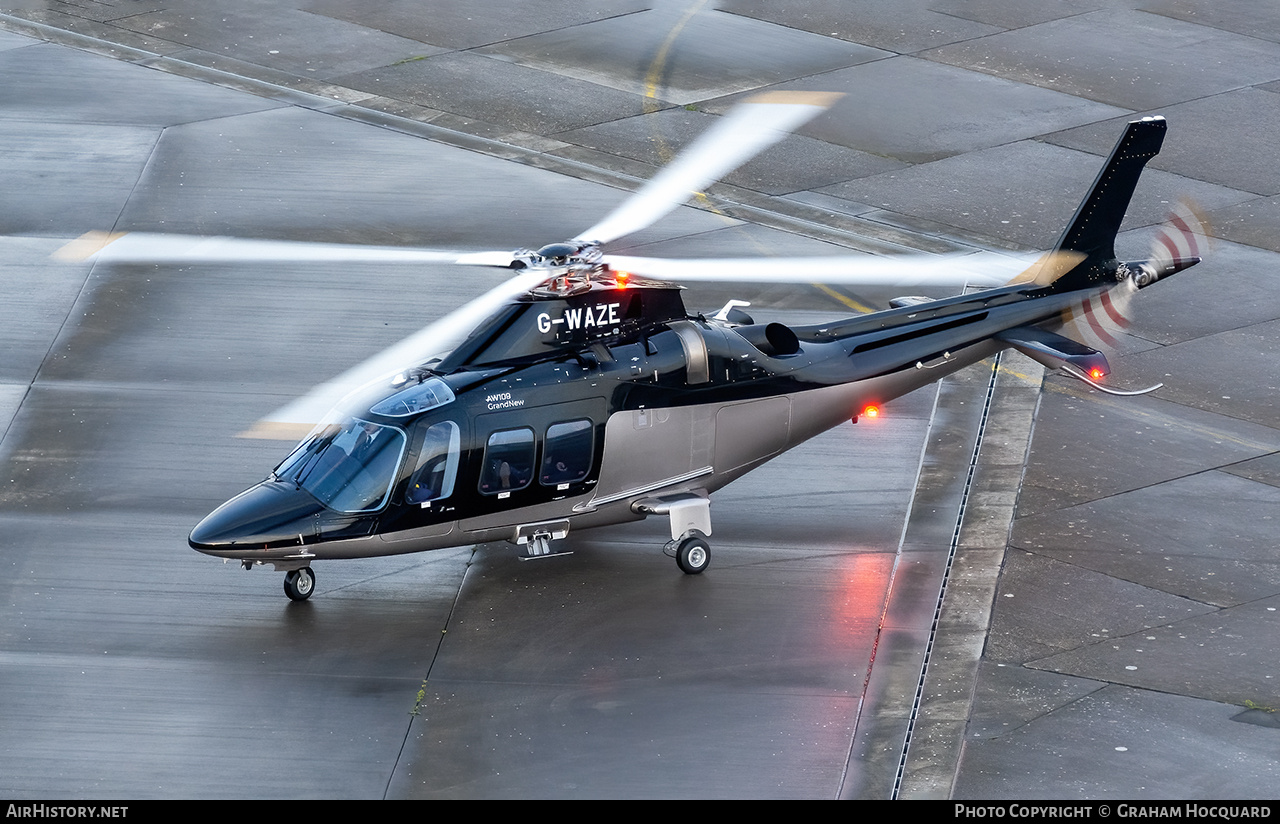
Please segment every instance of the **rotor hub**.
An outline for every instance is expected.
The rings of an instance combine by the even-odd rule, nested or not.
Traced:
[[[542,263],[552,266],[561,266],[575,264],[597,264],[603,256],[598,244],[566,241],[546,245],[537,250],[536,254]]]

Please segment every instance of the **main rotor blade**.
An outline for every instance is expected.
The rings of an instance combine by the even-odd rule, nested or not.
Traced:
[[[733,109],[685,149],[683,153],[605,219],[575,238],[579,242],[606,243],[644,228],[686,201],[690,196],[734,169],[832,105],[842,94],[815,92],[773,92],[754,96]]]
[[[714,281],[784,283],[820,283],[873,286],[996,286],[1005,284],[1027,268],[1036,258],[985,252],[961,255],[853,256],[720,259],[666,259],[607,255],[603,259],[611,268],[649,277],[680,282]]]
[[[288,262],[345,262],[424,263],[436,262],[499,266],[507,266],[514,257],[510,252],[491,252],[469,253],[451,250],[405,247],[372,246],[273,240],[261,240],[214,236],[210,237],[139,232],[121,233],[89,232],[57,250],[53,255],[56,259],[70,261],[88,260],[125,263]]]
[[[388,381],[396,374],[452,351],[479,325],[508,303],[546,280],[546,272],[522,272],[400,342],[316,388],[307,394],[263,418],[241,437],[298,440],[337,407],[354,408],[372,392],[385,392],[389,387]]]

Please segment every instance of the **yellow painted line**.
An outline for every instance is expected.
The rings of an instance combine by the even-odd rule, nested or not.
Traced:
[[[1028,383],[1034,382],[1035,379],[1028,375],[1003,366],[1001,366],[999,371],[1004,374],[1009,375],[1015,378]]]
[[[661,107],[656,103],[660,77],[664,70],[668,55],[675,41],[691,19],[707,4],[708,0],[699,0],[689,7],[679,21],[675,24],[661,44],[650,65],[645,77],[644,114],[655,113]],[[670,162],[673,154],[660,135],[655,134],[654,138],[658,145],[658,153],[663,164]],[[695,192],[694,196],[706,209],[722,215],[702,192]]]
[[[656,101],[657,95],[658,83],[666,63],[667,57],[674,42],[688,22],[707,4],[708,0],[699,0],[693,4],[689,8],[668,34],[660,46],[646,74],[645,81],[645,114],[657,111],[657,104],[650,101]]]
[[[818,283],[814,283],[813,286],[844,305],[860,313],[871,313],[876,310],[870,308],[823,284]]]

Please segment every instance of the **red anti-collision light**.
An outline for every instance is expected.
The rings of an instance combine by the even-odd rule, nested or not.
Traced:
[[[880,409],[878,405],[872,404],[868,404],[863,409],[861,415],[868,418],[877,418],[880,413]]]

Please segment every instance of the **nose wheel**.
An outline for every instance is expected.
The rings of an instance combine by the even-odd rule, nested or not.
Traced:
[[[286,594],[292,601],[303,601],[309,598],[314,589],[315,581],[314,573],[309,566],[286,573],[283,586]]]

